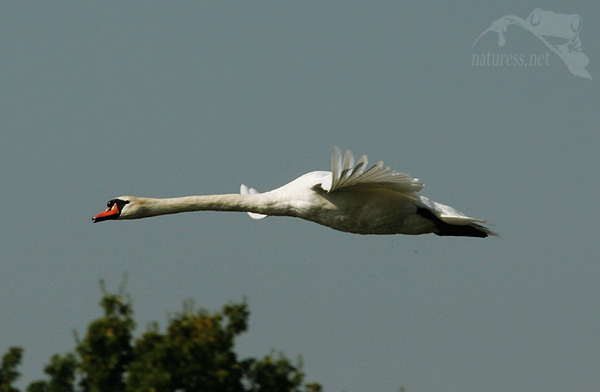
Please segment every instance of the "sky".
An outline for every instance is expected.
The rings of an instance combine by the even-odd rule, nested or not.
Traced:
[[[251,314],[248,331],[236,341],[239,358],[263,356],[276,349],[292,359],[302,355],[307,382],[320,382],[326,391],[430,391],[600,391],[599,208],[600,7],[593,1],[483,1],[455,2],[266,1],[262,2],[3,2],[0,8],[0,172],[2,199],[0,206],[0,352],[17,345],[25,348],[19,388],[44,376],[43,368],[53,354],[74,350],[73,329],[82,335],[90,321],[101,316],[99,280],[115,293],[126,273],[139,336],[152,320],[165,327],[168,314],[181,310],[183,301],[192,297],[198,306],[215,312],[228,302],[247,298]],[[135,221],[92,223],[90,217],[104,210],[106,201],[120,195],[163,197],[238,192],[241,182],[263,191],[278,187],[309,171],[330,169],[331,152],[335,145],[419,178],[426,185],[421,194],[488,222],[500,236],[486,239],[421,236],[364,236],[338,232],[300,219],[272,217],[256,222],[243,213],[198,212]],[[489,31],[474,41],[496,21],[506,32]],[[505,23],[511,14],[530,24]],[[493,60],[475,64],[482,56]]]

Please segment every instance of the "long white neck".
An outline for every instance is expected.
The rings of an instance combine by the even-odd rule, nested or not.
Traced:
[[[174,198],[166,198],[162,199],[152,198],[130,197],[132,203],[131,207],[131,211],[124,209],[121,219],[134,219],[150,217],[161,215],[197,211],[227,211],[250,212],[260,213],[272,215],[280,215],[285,213],[285,208],[277,203],[267,194],[252,194],[248,195],[238,194],[224,194],[222,195],[212,195],[190,196]]]

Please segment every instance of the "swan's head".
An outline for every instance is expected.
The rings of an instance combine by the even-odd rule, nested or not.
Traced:
[[[93,223],[107,220],[128,219],[135,218],[136,213],[139,208],[137,198],[128,196],[124,196],[112,199],[107,202],[107,209],[103,212],[94,216],[92,219]]]

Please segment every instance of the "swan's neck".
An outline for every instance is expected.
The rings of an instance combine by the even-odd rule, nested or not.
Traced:
[[[152,198],[136,198],[135,202],[136,208],[129,214],[124,213],[121,219],[133,219],[157,216],[161,215],[195,211],[233,211],[244,212],[267,213],[271,215],[276,215],[279,209],[276,203],[269,198],[266,194],[246,195],[240,194],[225,194],[223,195],[207,195],[160,199]]]

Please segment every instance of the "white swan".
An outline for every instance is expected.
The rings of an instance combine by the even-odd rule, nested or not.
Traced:
[[[124,196],[110,200],[105,211],[91,218],[95,222],[114,219],[136,219],[168,214],[195,211],[235,211],[248,212],[252,218],[259,219],[269,216],[288,216],[302,218],[340,231],[362,234],[418,234],[433,233],[440,236],[457,236],[484,237],[495,234],[480,224],[485,222],[467,216],[451,207],[433,201],[416,193],[424,187],[421,182],[404,173],[394,172],[379,162],[366,171],[367,158],[363,155],[355,166],[353,154],[348,150],[343,157],[339,149],[335,146],[332,158],[332,172],[318,171],[308,173],[285,185],[269,192],[261,193],[242,184],[240,194],[208,195],[161,199]]]

